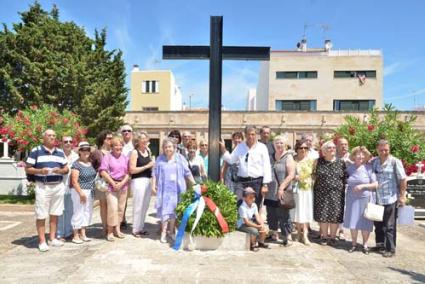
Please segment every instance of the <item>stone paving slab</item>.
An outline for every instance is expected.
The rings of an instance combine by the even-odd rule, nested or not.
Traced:
[[[350,254],[346,251],[350,246],[349,242],[342,243],[336,248],[314,244],[308,247],[296,242],[290,247],[286,248],[271,243],[271,249],[257,252],[243,251],[173,251],[168,244],[159,243],[157,221],[154,217],[152,200],[146,227],[151,234],[145,238],[139,239],[129,234],[125,239],[107,243],[101,235],[97,207],[94,214],[94,224],[87,233],[94,238],[92,242],[79,245],[68,242],[62,248],[53,248],[47,253],[38,253],[35,235],[34,217],[28,215],[12,217],[0,208],[0,220],[21,220],[23,224],[0,233],[0,242],[10,241],[8,249],[0,250],[0,283],[159,283],[311,283],[425,283],[425,228],[418,225],[410,227],[399,227],[397,256],[388,260],[377,254],[364,255],[360,251]],[[131,220],[131,205],[127,210],[127,219]]]

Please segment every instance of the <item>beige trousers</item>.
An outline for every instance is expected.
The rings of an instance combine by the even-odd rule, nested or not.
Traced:
[[[107,207],[107,225],[110,226],[119,226],[123,218],[127,195],[127,190],[124,191],[120,190],[116,192],[115,191],[109,192],[106,193]]]

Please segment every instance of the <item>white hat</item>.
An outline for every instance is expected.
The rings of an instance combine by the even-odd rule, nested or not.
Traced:
[[[131,126],[129,125],[123,125],[121,128],[121,132],[125,130],[128,130],[132,132],[133,130]]]
[[[83,141],[79,143],[78,146],[79,150],[86,148],[90,148],[91,147],[89,143],[87,141]]]

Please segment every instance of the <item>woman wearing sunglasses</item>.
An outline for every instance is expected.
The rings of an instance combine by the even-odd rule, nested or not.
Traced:
[[[314,160],[310,159],[308,154],[309,152],[308,142],[305,140],[298,140],[295,145],[296,155],[294,159],[296,164],[295,186],[297,190],[297,194],[295,196],[295,201],[296,205],[295,209],[294,220],[296,222],[298,234],[298,240],[306,245],[310,245],[310,242],[308,238],[308,231],[309,223],[313,221],[313,204],[312,177]]]
[[[86,227],[90,225],[92,216],[94,191],[94,183],[96,175],[96,171],[90,161],[90,153],[91,147],[88,142],[79,142],[79,159],[73,163],[71,170],[71,182],[73,189],[71,193],[73,204],[73,215],[71,221],[74,231],[74,236],[72,240],[73,243],[80,244],[92,240],[86,236]]]

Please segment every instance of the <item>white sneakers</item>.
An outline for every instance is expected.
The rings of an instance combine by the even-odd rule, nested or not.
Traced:
[[[50,245],[53,247],[60,247],[64,245],[64,242],[61,241],[57,239],[53,239],[55,240],[50,241]]]
[[[44,242],[38,245],[38,247],[40,252],[47,252],[49,249],[49,247],[46,242]]]

